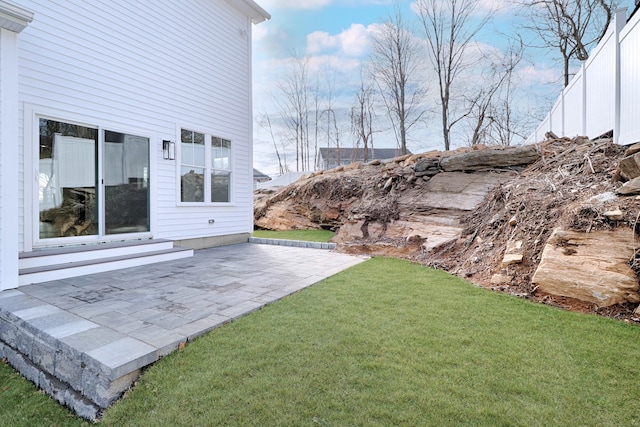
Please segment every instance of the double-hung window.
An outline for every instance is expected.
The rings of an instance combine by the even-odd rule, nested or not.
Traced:
[[[231,141],[211,136],[211,163],[212,167],[211,172],[211,202],[230,202],[231,176]]]
[[[180,157],[181,155],[180,201],[186,203],[231,203],[232,175],[231,141],[218,137],[181,128],[181,138]]]

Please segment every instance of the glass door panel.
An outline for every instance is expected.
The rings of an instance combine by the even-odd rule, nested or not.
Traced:
[[[39,122],[39,163],[38,167],[39,239],[93,235],[98,234],[97,177],[96,173],[98,134],[97,129],[41,118]]]
[[[104,131],[104,154],[103,167],[105,199],[104,207],[105,235],[116,234],[146,232],[150,231],[149,198],[149,138],[109,131]]]

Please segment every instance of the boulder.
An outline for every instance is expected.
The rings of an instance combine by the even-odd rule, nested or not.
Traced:
[[[622,221],[624,218],[624,214],[620,209],[616,209],[616,210],[605,211],[603,214],[604,217],[611,221]]]
[[[630,145],[625,152],[624,156],[627,157],[637,153],[640,152],[640,143],[637,143]]]
[[[553,295],[573,298],[597,304],[599,306],[608,306],[627,302],[638,303],[640,299],[637,279],[629,264],[635,253],[635,233],[628,228],[594,231],[588,233],[566,230],[559,228],[553,231],[543,251],[540,263],[532,279],[540,291]]]
[[[618,170],[623,180],[628,181],[640,176],[640,153],[635,153],[624,158],[619,162],[618,166]]]
[[[504,255],[502,263],[502,267],[506,267],[510,265],[517,264],[519,264],[523,262],[523,255],[514,253],[508,254],[508,253]]]
[[[443,158],[440,162],[440,166],[445,172],[460,171],[472,171],[492,169],[497,169],[528,165],[538,160],[540,156],[537,146],[533,145],[528,145],[519,147],[511,147],[496,149],[488,149],[456,154]]]
[[[421,204],[432,208],[458,210],[470,211],[476,208],[483,200],[486,195],[500,184],[506,183],[515,177],[515,174],[509,173],[499,173],[483,172],[470,174],[461,172],[444,172],[436,175],[425,185],[421,197]]]
[[[513,276],[506,275],[502,274],[495,274],[490,278],[490,283],[494,285],[503,285],[508,284],[513,280]]]
[[[626,182],[620,187],[616,189],[616,193],[620,195],[635,195],[640,194],[640,176],[630,180]]]
[[[424,158],[416,162],[413,169],[417,177],[426,176],[434,176],[440,172],[439,163],[439,158]]]

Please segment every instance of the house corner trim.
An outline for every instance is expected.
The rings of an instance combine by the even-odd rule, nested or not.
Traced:
[[[0,1],[0,28],[19,33],[26,28],[28,24],[34,19],[34,13],[28,10],[4,1]]]

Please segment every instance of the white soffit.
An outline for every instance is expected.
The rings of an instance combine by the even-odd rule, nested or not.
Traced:
[[[34,13],[25,9],[5,1],[0,1],[0,28],[6,29],[18,33],[22,31],[33,19]]]
[[[251,18],[252,21],[255,25],[271,18],[271,15],[261,7],[253,0],[227,0],[230,4]]]

